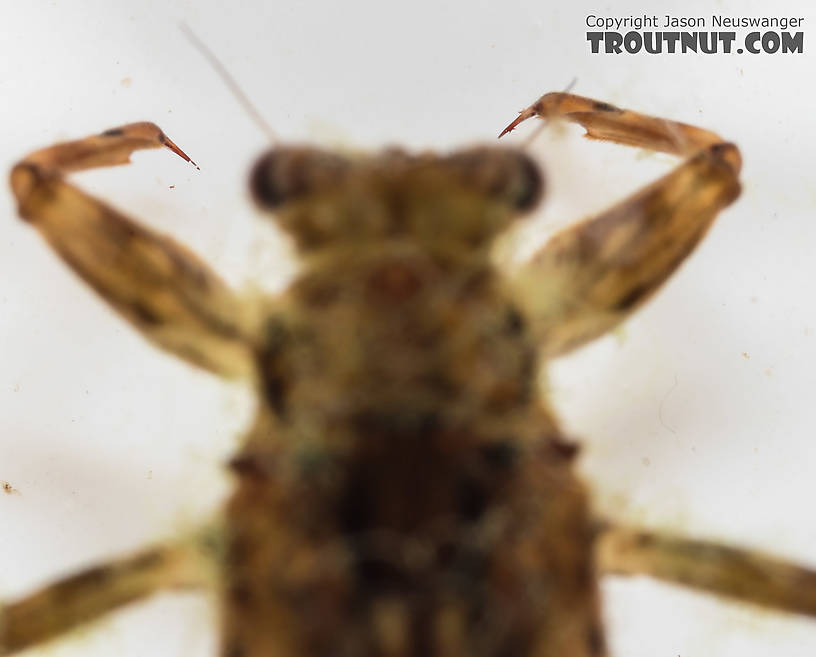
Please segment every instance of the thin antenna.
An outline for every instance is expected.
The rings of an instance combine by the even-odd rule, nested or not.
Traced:
[[[276,134],[265,120],[221,62],[213,52],[200,40],[186,23],[180,22],[179,27],[189,41],[205,58],[220,77],[259,128],[262,130],[272,144],[276,144],[279,140]]]

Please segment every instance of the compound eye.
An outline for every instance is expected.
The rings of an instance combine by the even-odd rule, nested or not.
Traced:
[[[449,161],[458,171],[464,184],[471,188],[481,190],[487,196],[508,204],[520,212],[529,210],[536,206],[543,193],[544,185],[543,175],[537,164],[527,155],[517,150],[483,147],[459,152],[450,156]]]
[[[288,202],[309,196],[336,185],[342,180],[349,168],[349,161],[337,154],[306,147],[290,147],[276,149],[265,153],[255,164],[250,175],[250,190],[257,204],[264,208],[276,208]]]

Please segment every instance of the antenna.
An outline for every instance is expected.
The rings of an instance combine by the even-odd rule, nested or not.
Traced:
[[[186,23],[180,22],[179,28],[194,47],[202,54],[252,119],[274,146],[279,140],[276,134],[265,120],[218,58],[196,35]]]

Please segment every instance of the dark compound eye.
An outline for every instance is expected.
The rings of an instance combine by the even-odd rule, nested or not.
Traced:
[[[349,167],[349,161],[336,154],[305,147],[279,148],[264,154],[255,164],[250,175],[250,190],[256,202],[264,208],[275,208],[294,200],[308,196],[336,185],[342,180]]]
[[[533,208],[541,198],[544,186],[543,174],[540,169],[530,157],[516,150],[482,147],[459,152],[449,157],[449,161],[458,171],[464,184],[472,188],[482,190],[487,196],[507,203],[519,211],[525,211]]]
[[[527,211],[536,206],[542,197],[544,189],[544,178],[541,169],[529,156],[522,154],[517,159],[516,166],[515,187],[511,184],[508,190],[515,205],[520,211]]]

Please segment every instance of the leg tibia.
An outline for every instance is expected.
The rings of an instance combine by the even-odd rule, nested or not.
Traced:
[[[816,571],[758,553],[726,546],[711,542],[693,540],[621,528],[610,528],[601,535],[596,549],[598,568],[601,573],[623,575],[646,575],[750,603],[790,612],[816,616]]]
[[[143,551],[135,555],[91,568],[56,582],[20,600],[0,606],[0,655],[10,655],[38,643],[48,640],[98,618],[118,608],[146,597],[162,589],[174,589],[207,586],[212,580],[210,564],[198,545],[159,547]]]

